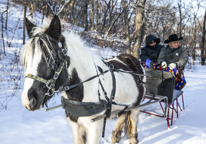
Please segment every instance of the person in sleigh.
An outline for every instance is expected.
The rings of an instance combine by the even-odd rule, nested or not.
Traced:
[[[176,77],[176,82],[175,89],[180,90],[186,85],[186,81],[183,72],[185,64],[186,66],[187,61],[188,49],[179,45],[179,41],[183,39],[182,37],[178,38],[179,37],[175,34],[173,34],[169,36],[169,38],[163,43],[167,43],[169,44],[165,47],[161,49],[157,62],[160,63],[162,68],[169,72],[173,73]]]
[[[160,43],[160,39],[155,37],[156,36],[150,35],[149,34],[146,38],[146,45],[145,47],[141,49],[141,55],[140,53],[141,62],[143,63],[143,67],[145,68],[158,69],[162,68],[159,66],[161,65],[157,63],[157,60],[161,50],[164,46],[160,44],[158,43]]]

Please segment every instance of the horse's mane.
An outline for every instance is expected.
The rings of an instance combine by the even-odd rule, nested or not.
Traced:
[[[40,39],[39,37],[35,37],[35,35],[41,35],[46,38],[45,39],[49,40],[49,38],[47,34],[45,34],[45,33],[48,28],[48,26],[44,26],[43,28],[35,27],[32,29],[32,35],[30,39],[26,42],[21,51],[21,57],[20,55],[21,63],[23,66],[27,66],[28,56],[32,55],[31,56],[33,57],[35,53],[38,54],[43,54],[43,56],[46,60],[45,52],[40,45]],[[46,52],[53,58],[52,53],[51,55],[51,51],[48,46],[44,39],[41,39],[44,44],[45,44],[46,48]],[[35,45],[35,49],[34,47],[33,45]]]
[[[85,41],[83,41],[79,35],[74,33],[75,32],[70,32],[65,31],[62,35],[65,37],[68,47],[68,53],[67,51],[68,56],[71,58],[71,65],[74,65],[75,68],[79,70],[77,71],[82,71],[84,72],[89,70],[89,72],[91,75],[95,75],[96,73],[95,65],[97,65],[103,68],[105,66],[100,56],[91,53],[91,52],[87,46],[85,45]],[[78,62],[78,66],[77,64]]]

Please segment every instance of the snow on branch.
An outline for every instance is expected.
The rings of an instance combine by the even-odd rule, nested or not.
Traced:
[[[60,10],[57,14],[58,16],[69,2],[70,4],[70,0],[68,0],[62,7]]]

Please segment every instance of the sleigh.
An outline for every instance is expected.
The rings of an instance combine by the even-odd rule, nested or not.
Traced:
[[[166,98],[160,101],[159,102],[160,106],[162,110],[163,114],[156,113],[151,111],[144,110],[140,110],[141,112],[156,116],[164,118],[166,118],[168,128],[173,125],[174,115],[175,113],[177,118],[179,117],[179,109],[181,112],[184,108],[184,102],[183,95],[183,91],[175,90],[175,78],[174,74],[168,72],[150,69],[145,69],[147,75],[146,88],[146,93],[144,97],[144,100],[148,99],[151,101],[155,101],[161,98]],[[182,109],[179,102],[179,98],[181,98],[182,104]],[[164,103],[164,108],[163,106]]]

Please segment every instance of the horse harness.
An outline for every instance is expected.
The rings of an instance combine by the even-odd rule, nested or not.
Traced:
[[[106,113],[107,117],[110,117],[111,111],[112,99],[114,99],[116,88],[116,83],[114,74],[112,69],[109,66],[109,69],[96,75],[91,77],[84,81],[80,83],[68,86],[62,87],[64,86],[60,86],[58,90],[55,90],[55,84],[63,68],[66,67],[67,69],[67,46],[65,42],[65,48],[60,48],[56,53],[56,51],[49,40],[47,35],[43,36],[38,34],[32,37],[34,38],[39,37],[42,41],[46,43],[51,50],[52,52],[52,56],[56,59],[60,60],[60,64],[58,68],[56,69],[52,79],[48,80],[45,79],[41,77],[30,74],[26,74],[25,78],[31,78],[40,82],[44,83],[47,87],[48,89],[46,94],[45,92],[45,97],[48,96],[53,96],[55,92],[57,92],[68,91],[77,87],[80,85],[108,72],[110,72],[112,76],[112,83],[113,87],[110,99],[107,95],[107,93],[104,88],[99,78],[99,84],[100,84],[105,96],[106,101],[101,99],[100,98],[100,94],[98,90],[99,102],[100,103],[88,102],[82,102],[66,99],[62,97],[62,107],[66,110],[70,112],[72,114],[76,116],[90,116],[98,113],[101,112],[106,109]],[[53,62],[50,68],[53,69],[54,64]],[[60,43],[51,37],[48,37],[55,41]],[[71,78],[71,77],[68,72],[69,77]],[[51,60],[51,56],[50,58],[49,62]]]
[[[39,81],[45,84],[46,84],[48,90],[46,94],[45,92],[45,97],[48,96],[53,96],[55,92],[57,92],[68,91],[77,87],[82,84],[92,80],[98,77],[99,79],[99,84],[104,94],[104,96],[106,100],[100,99],[100,95],[99,88],[97,94],[98,92],[99,101],[98,103],[92,102],[83,102],[66,99],[63,97],[61,98],[62,108],[63,108],[70,113],[78,117],[89,116],[91,116],[101,112],[105,110],[104,125],[103,129],[105,129],[106,118],[110,118],[112,105],[124,106],[124,108],[117,114],[120,115],[130,106],[128,105],[122,104],[118,104],[113,101],[115,97],[116,87],[116,81],[114,73],[115,71],[118,72],[130,73],[130,74],[138,76],[147,76],[143,74],[139,74],[129,71],[124,71],[117,69],[115,69],[113,65],[108,66],[108,70],[102,71],[101,71],[99,75],[98,73],[82,82],[68,86],[62,87],[64,86],[60,86],[58,90],[55,90],[55,84],[64,66],[65,66],[67,70],[67,46],[65,42],[65,48],[60,49],[56,52],[54,48],[51,44],[49,40],[48,40],[41,35],[36,35],[32,37],[38,37],[46,42],[47,45],[52,49],[52,53],[55,58],[60,60],[60,66],[56,69],[52,79],[48,80],[45,79],[31,74],[28,74],[24,77],[29,78]],[[103,75],[108,72],[110,72],[112,77],[112,89],[110,99],[107,95],[107,93],[104,88],[99,77],[99,76]],[[96,69],[96,71],[98,66],[95,65],[95,62],[94,64]],[[140,81],[140,84],[143,84],[143,81]],[[68,72],[69,77],[71,78],[71,77]],[[53,39],[52,37],[53,41],[57,41]],[[51,64],[54,65],[56,64]]]

